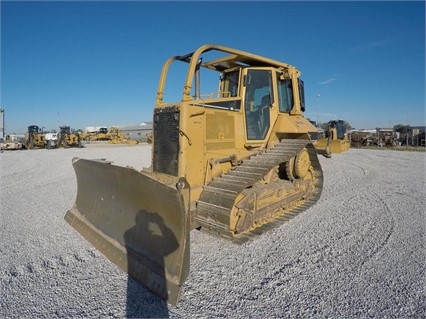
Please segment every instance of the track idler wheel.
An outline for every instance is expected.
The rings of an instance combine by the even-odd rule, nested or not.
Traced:
[[[308,152],[306,148],[303,148],[298,154],[290,159],[286,164],[286,170],[287,176],[290,181],[297,179],[304,179],[305,177],[308,173],[311,167],[311,161],[310,161]]]

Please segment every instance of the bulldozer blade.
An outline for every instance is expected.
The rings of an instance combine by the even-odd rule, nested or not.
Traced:
[[[341,153],[349,150],[350,142],[346,140],[333,140],[331,144],[331,152],[334,153]]]
[[[132,168],[117,166],[103,160],[89,160],[73,158],[73,166],[76,174],[78,187],[75,205],[65,214],[65,220],[76,230],[111,261],[153,292],[173,305],[177,304],[181,287],[189,272],[189,186],[184,178],[162,176],[161,182],[157,180],[157,174],[140,172]]]

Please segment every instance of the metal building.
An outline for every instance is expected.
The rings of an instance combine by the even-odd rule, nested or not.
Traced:
[[[125,134],[126,138],[143,142],[147,140],[147,134],[151,132],[152,130],[152,123],[143,123],[142,125],[132,126],[120,127],[121,131]]]

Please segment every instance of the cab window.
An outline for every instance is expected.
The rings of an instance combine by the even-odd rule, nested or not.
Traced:
[[[246,131],[248,140],[260,140],[265,138],[270,126],[270,108],[272,100],[272,86],[271,71],[267,70],[248,70],[245,80],[245,102]]]
[[[288,79],[280,80],[279,75],[277,76],[278,90],[278,95],[279,111],[285,113],[289,113],[291,110],[294,102],[293,98],[292,85],[291,79]]]

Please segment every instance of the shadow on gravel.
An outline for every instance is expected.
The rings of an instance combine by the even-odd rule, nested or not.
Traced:
[[[152,293],[136,280],[129,276],[128,275],[127,290],[126,318],[169,318],[169,314],[167,304],[167,302],[158,296],[157,296]]]
[[[127,318],[169,318],[167,301],[168,297],[168,293],[164,262],[164,257],[176,250],[178,246],[177,241],[173,233],[165,224],[162,218],[156,213],[141,210],[136,214],[135,225],[124,233],[124,237],[127,253],[128,280],[127,295],[126,314]],[[141,283],[150,289],[144,287]],[[154,294],[148,290],[155,292]]]

